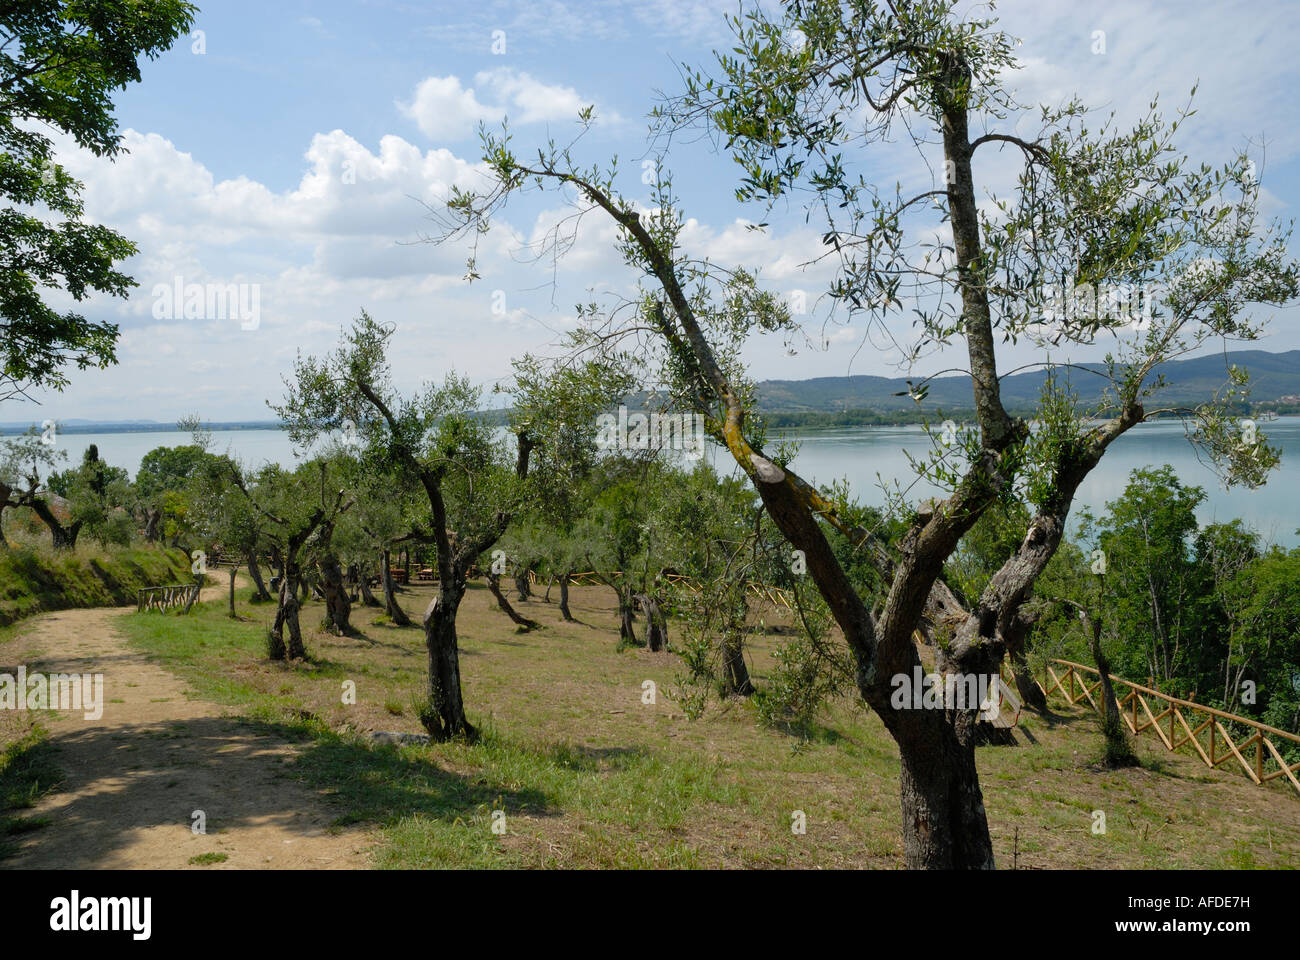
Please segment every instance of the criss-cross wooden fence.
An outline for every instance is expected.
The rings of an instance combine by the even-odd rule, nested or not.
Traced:
[[[1128,729],[1135,735],[1150,730],[1171,751],[1190,745],[1206,765],[1213,768],[1234,758],[1249,778],[1258,785],[1284,777],[1300,793],[1300,782],[1296,775],[1300,762],[1289,763],[1274,743],[1300,744],[1300,736],[1247,718],[1165,694],[1151,688],[1111,675],[1120,712]],[[1057,690],[1073,705],[1085,701],[1102,713],[1100,672],[1093,667],[1058,659],[1047,664],[1049,684],[1043,691],[1048,695]],[[1252,730],[1238,742],[1239,734],[1225,727],[1223,721]],[[1055,668],[1064,668],[1059,676]]]
[[[183,613],[187,614],[198,598],[202,587],[202,580],[197,580],[192,584],[173,584],[138,589],[137,602],[137,612],[148,610],[164,611],[173,607],[183,605]]]

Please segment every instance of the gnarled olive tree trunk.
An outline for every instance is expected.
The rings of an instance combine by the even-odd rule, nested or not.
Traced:
[[[319,559],[317,564],[320,574],[320,585],[326,609],[325,624],[326,628],[336,630],[340,636],[349,634],[352,630],[350,623],[351,604],[343,579],[342,569],[338,557],[331,552],[324,555]]]
[[[390,551],[386,548],[382,553],[382,568],[381,575],[383,587],[385,612],[396,626],[407,626],[411,624],[411,620],[396,600],[396,588],[391,574],[390,563]]]
[[[268,653],[271,659],[307,659],[299,621],[300,603],[298,596],[301,572],[297,559],[290,553],[285,557],[284,572],[280,583],[277,613],[272,631],[272,638]],[[288,640],[287,645],[283,635],[287,628]]]
[[[420,716],[421,723],[434,739],[441,742],[460,737],[473,740],[478,733],[466,718],[460,676],[456,622],[457,609],[465,591],[463,571],[457,570],[454,578],[444,579],[440,584],[438,595],[431,601],[423,617],[427,657],[426,702]]]
[[[247,570],[254,584],[257,598],[263,601],[268,601],[272,598],[264,583],[255,551],[250,549],[246,554],[245,559]]]
[[[668,642],[666,620],[662,611],[659,598],[651,594],[645,593],[636,595],[636,599],[641,609],[646,624],[644,643],[653,653],[666,650]]]
[[[369,576],[369,566],[365,562],[358,565],[358,587],[361,600],[364,605],[370,607],[377,607],[381,606],[380,602],[373,594],[370,587]]]
[[[572,572],[567,570],[559,575],[560,597],[559,609],[563,620],[567,622],[571,622],[575,619],[572,615],[569,606],[569,585]]]
[[[29,499],[26,505],[30,506],[50,531],[52,539],[52,545],[55,550],[74,550],[82,525],[82,521],[78,520],[66,526],[56,517],[45,500],[39,497],[34,497]]]
[[[528,630],[540,627],[539,623],[518,613],[512,606],[500,588],[500,578],[498,574],[493,573],[489,570],[485,575],[489,590],[493,595],[500,609],[516,624]]]

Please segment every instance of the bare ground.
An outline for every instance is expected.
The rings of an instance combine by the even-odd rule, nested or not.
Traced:
[[[225,854],[227,858],[213,868],[366,868],[373,839],[364,829],[330,827],[335,816],[314,792],[284,774],[299,746],[234,720],[222,706],[188,696],[185,683],[128,647],[112,621],[130,608],[62,611],[30,620],[4,649],[0,672],[14,673],[20,663],[44,673],[103,673],[103,716],[90,721],[80,712],[42,712],[38,718],[49,730],[56,761],[67,773],[64,783],[29,812],[32,818],[47,818],[50,824],[17,837],[18,851],[0,865],[9,868],[185,868],[196,854]],[[7,711],[0,723],[0,740],[16,725],[35,719],[25,711]],[[196,810],[206,817],[206,834],[194,832]]]

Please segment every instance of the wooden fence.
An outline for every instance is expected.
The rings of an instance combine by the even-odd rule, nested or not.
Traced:
[[[191,584],[175,584],[142,588],[138,590],[137,601],[137,612],[148,610],[164,611],[176,606],[184,606],[183,613],[187,614],[198,598],[203,584],[201,579]]]
[[[1300,783],[1296,775],[1300,762],[1288,763],[1273,740],[1300,744],[1300,736],[1230,713],[1165,694],[1151,688],[1111,675],[1121,715],[1127,727],[1135,736],[1145,731],[1153,732],[1171,752],[1189,744],[1207,766],[1214,768],[1234,758],[1249,778],[1258,785],[1285,777],[1299,793]],[[1073,705],[1085,700],[1101,713],[1101,674],[1096,668],[1059,659],[1048,662],[1047,672],[1050,683],[1043,691],[1048,695],[1057,690]],[[1222,721],[1252,730],[1239,742]],[[1059,676],[1053,666],[1065,668]],[[1202,743],[1202,733],[1208,733],[1208,738]],[[1167,720],[1167,731],[1161,724]]]
[[[749,594],[766,600],[776,607],[783,607],[788,610],[793,610],[793,605],[787,590],[752,581],[748,581],[747,586]],[[574,573],[570,575],[570,583],[576,585],[605,586],[605,582],[593,571]],[[664,574],[661,578],[670,583],[685,585],[689,588],[698,591],[692,578],[681,574]],[[530,568],[529,573],[530,582],[534,584],[540,583],[540,578]],[[623,575],[621,571],[615,571],[612,576],[619,577]]]

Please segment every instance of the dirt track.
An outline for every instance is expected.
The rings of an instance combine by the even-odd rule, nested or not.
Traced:
[[[30,671],[104,674],[103,715],[99,720],[86,720],[82,713],[41,713],[67,780],[25,815],[50,818],[51,824],[15,837],[20,852],[0,862],[2,868],[183,868],[197,854],[226,853],[225,863],[197,868],[355,868],[368,866],[369,836],[359,828],[327,829],[337,815],[303,785],[284,775],[297,745],[255,733],[235,722],[220,705],[187,697],[185,683],[130,648],[112,621],[131,608],[55,612],[27,622],[14,640],[0,647],[0,672],[14,673],[20,663]],[[206,815],[206,836],[192,832],[192,814],[199,809]]]

